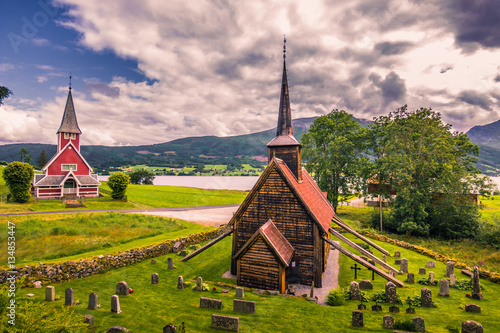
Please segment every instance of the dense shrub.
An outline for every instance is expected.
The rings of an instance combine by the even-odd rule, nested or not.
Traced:
[[[344,304],[345,300],[344,294],[341,290],[335,289],[331,289],[328,294],[327,297],[327,304],[331,306],[340,306]]]
[[[24,202],[28,201],[31,196],[30,191],[31,185],[31,181],[33,178],[34,171],[32,166],[26,163],[18,162],[12,162],[5,167],[3,171],[3,177],[8,188],[11,194],[16,202]]]
[[[407,331],[416,331],[416,328],[412,320],[396,320],[394,324],[394,329],[402,330]]]
[[[125,198],[126,190],[130,180],[129,176],[122,172],[117,172],[119,173],[115,173],[108,178],[108,186],[112,189],[112,193],[111,195],[113,199],[121,199]]]

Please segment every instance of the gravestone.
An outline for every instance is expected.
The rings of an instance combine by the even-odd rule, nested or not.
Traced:
[[[386,329],[394,329],[394,319],[393,317],[389,315],[385,315],[383,318],[383,328]]]
[[[435,285],[435,276],[434,272],[429,272],[429,276],[428,280],[430,285]]]
[[[483,333],[483,327],[481,324],[471,320],[467,321],[462,322],[462,328],[461,332],[464,333]]]
[[[47,286],[46,288],[45,299],[47,301],[54,301],[55,299],[55,287],[51,286]]]
[[[407,279],[407,283],[412,284],[414,284],[414,274],[412,273],[408,273]]]
[[[85,315],[84,318],[84,323],[88,324],[90,328],[94,326],[94,320],[93,316],[89,315]]]
[[[475,267],[474,268],[474,273],[473,277],[474,277],[472,285],[473,286],[472,297],[472,298],[477,300],[481,300],[483,299],[483,295],[481,291],[480,281],[479,276],[479,271],[477,266]]]
[[[451,274],[450,277],[450,286],[455,286],[456,282],[456,278],[455,274]]]
[[[42,288],[42,282],[40,281],[35,281],[33,285],[34,285],[34,288]]]
[[[373,286],[372,281],[368,280],[361,280],[359,283],[359,289],[371,289],[369,290],[373,289]]]
[[[196,250],[198,249],[197,245],[193,245],[192,244],[191,249]]]
[[[434,261],[427,261],[426,263],[426,267],[429,268],[435,268],[436,266],[436,262]]]
[[[181,242],[177,241],[174,245],[173,250],[174,253],[178,253],[180,251],[184,248]]]
[[[400,251],[395,251],[394,257],[397,258],[401,257],[400,256]]]
[[[397,303],[397,296],[396,287],[392,282],[388,282],[385,284],[386,302],[394,304],[395,303]]]
[[[363,312],[358,310],[353,310],[352,313],[352,326],[355,327],[363,327]]]
[[[397,265],[401,265],[401,259],[395,259],[395,260],[394,264]]]
[[[441,279],[443,280],[440,280],[440,289],[438,295],[441,296],[449,296],[449,281],[445,279]]]
[[[239,318],[237,317],[224,316],[220,315],[213,314],[211,318],[211,328],[229,331],[238,332],[239,330]]]
[[[196,291],[203,291],[203,281],[201,277],[197,277],[196,284]]]
[[[421,306],[424,307],[433,307],[432,300],[432,293],[430,289],[428,288],[422,288],[421,291]]]
[[[481,307],[475,304],[471,304],[466,304],[465,307],[465,311],[468,312],[477,313],[481,313]]]
[[[69,306],[73,306],[74,304],[74,292],[72,288],[67,288],[65,292],[65,305]]]
[[[108,328],[106,331],[106,333],[131,333],[131,331],[124,327],[120,326],[115,326]]]
[[[419,268],[419,274],[422,275],[426,275],[426,268]]]
[[[350,284],[351,299],[354,300],[361,300],[361,291],[360,293],[359,285],[356,281],[352,281]]]
[[[184,257],[188,255],[187,251],[183,249],[183,251],[182,249],[179,253],[181,257],[182,255]]]
[[[394,305],[389,307],[389,312],[394,313],[399,313],[400,310],[398,309],[400,308]]]
[[[369,248],[367,249],[365,249],[368,253],[373,254],[373,251]]]
[[[151,264],[156,264],[157,261],[154,259],[152,259],[151,262]]]
[[[233,311],[235,312],[248,313],[250,314],[255,313],[255,302],[253,301],[247,301],[243,300],[233,299]]]
[[[387,262],[387,257],[384,253],[382,257],[383,262],[387,263],[385,262]]]
[[[168,264],[168,269],[174,269],[173,260],[170,256],[167,260]]]
[[[387,273],[393,277],[395,277],[395,272],[391,270],[392,271],[390,271]]]
[[[425,326],[424,319],[420,317],[414,317],[413,319],[413,323],[415,326],[415,331],[418,332],[425,332]]]
[[[171,324],[167,324],[164,328],[163,326],[163,333],[177,333],[177,330],[175,326]]]
[[[221,310],[222,308],[222,300],[211,299],[211,298],[200,297],[200,303],[199,307],[202,308],[206,308],[210,309]]]
[[[235,290],[235,297],[244,298],[244,289],[241,287],[236,287]]]
[[[179,276],[177,280],[177,289],[184,289],[186,285],[186,283],[184,283],[183,278],[182,276]]]
[[[371,265],[376,266],[375,261],[373,259],[369,259],[368,261]]]
[[[158,284],[159,282],[159,277],[158,273],[153,273],[151,277],[151,284]]]
[[[98,301],[98,297],[96,293],[94,292],[89,295],[88,308],[88,309],[92,310],[96,310],[97,309]]]
[[[401,266],[400,268],[402,273],[408,273],[408,260],[406,258],[402,258],[401,261]]]
[[[116,313],[118,314],[122,312],[120,308],[119,296],[115,295],[112,295],[111,298],[111,312]]]
[[[120,295],[129,295],[129,290],[130,290],[128,285],[125,281],[121,281],[116,285],[116,289],[115,294]]]
[[[455,263],[451,261],[448,261],[446,265],[446,270],[445,277],[450,277],[451,274],[454,274],[454,269]]]

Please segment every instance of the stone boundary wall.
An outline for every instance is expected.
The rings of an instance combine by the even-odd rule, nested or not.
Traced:
[[[94,275],[108,270],[126,266],[148,259],[153,258],[173,252],[173,247],[176,242],[180,242],[186,246],[197,244],[217,237],[225,231],[224,227],[219,228],[190,235],[170,240],[163,241],[159,243],[142,247],[129,249],[130,250],[75,260],[47,264],[41,263],[38,265],[27,265],[10,269],[7,267],[0,268],[0,283],[5,283],[12,272],[17,272],[17,279],[26,276],[23,286],[32,287],[35,281],[41,281],[43,285],[59,282],[65,282],[69,280]]]

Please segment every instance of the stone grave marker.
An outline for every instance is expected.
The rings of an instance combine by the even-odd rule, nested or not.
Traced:
[[[414,281],[414,274],[412,273],[408,273],[407,278],[407,283],[412,284],[416,283]]]
[[[92,315],[85,315],[84,318],[84,323],[88,324],[90,328],[94,326],[94,319]]]
[[[395,251],[394,257],[396,258],[400,258],[400,251]]]
[[[373,254],[373,251],[369,248],[367,249],[365,249],[368,253]]]
[[[394,264],[397,265],[401,265],[401,259],[395,259],[395,260]]]
[[[174,325],[170,324],[168,324],[164,327],[163,328],[163,333],[177,333],[177,329]]]
[[[65,292],[65,305],[69,306],[73,306],[74,304],[74,292],[72,288],[67,288]]]
[[[130,290],[128,285],[125,281],[121,281],[116,285],[116,289],[115,293],[118,295],[129,295],[129,290]]]
[[[159,282],[159,277],[158,273],[153,273],[151,277],[151,284],[158,284]]]
[[[196,284],[196,291],[203,291],[203,279],[201,277],[197,277]]]
[[[394,329],[394,319],[393,317],[389,315],[385,315],[383,318],[383,328],[386,329]]]
[[[478,266],[474,267],[473,284],[472,298],[478,300],[482,300],[483,298],[483,294],[481,291],[480,281],[478,267],[476,267]]]
[[[360,300],[362,296],[359,288],[359,284],[355,281],[352,281],[350,284],[351,299],[354,300]]]
[[[151,264],[156,264],[157,261],[154,259],[152,259],[151,262]]]
[[[42,282],[40,281],[35,281],[34,284],[34,288],[42,288]]]
[[[419,274],[422,275],[426,275],[426,268],[419,268]]]
[[[353,310],[352,313],[352,326],[355,327],[363,327],[363,312],[358,310]]]
[[[451,261],[448,261],[446,265],[446,270],[445,277],[450,277],[451,274],[454,274],[454,269],[455,263]]]
[[[402,258],[401,260],[401,264],[400,268],[403,274],[404,273],[408,273],[408,260],[406,258]]]
[[[451,274],[450,277],[450,286],[455,286],[456,282],[456,278],[455,274]]]
[[[421,306],[424,307],[433,307],[432,300],[432,293],[430,289],[428,288],[422,288],[421,291]]]
[[[449,281],[445,279],[441,279],[443,280],[440,280],[440,289],[438,295],[441,296],[449,296]]]
[[[192,244],[191,249],[196,250],[198,249],[197,245],[193,245]]]
[[[199,307],[202,308],[206,308],[210,309],[221,310],[222,308],[222,300],[218,300],[204,297],[200,297],[200,303]]]
[[[408,303],[408,308],[406,309],[406,313],[411,314],[415,313],[415,309],[411,307],[412,303],[412,300],[410,296],[409,295],[406,301],[407,305]]]
[[[386,302],[394,304],[395,303],[397,303],[397,296],[396,287],[392,282],[388,282],[385,284]]]
[[[383,262],[387,263],[385,262],[387,262],[387,257],[384,253],[382,257]]]
[[[184,283],[183,278],[182,276],[179,276],[177,280],[177,289],[184,289],[186,285],[186,283]]]
[[[167,259],[168,265],[168,269],[174,269],[173,260],[173,258],[169,257]]]
[[[369,289],[369,290],[373,289],[373,286],[372,281],[368,280],[361,280],[359,283],[359,289]]]
[[[413,320],[413,324],[415,325],[416,331],[417,332],[425,332],[425,326],[424,319],[420,317],[414,317]]]
[[[244,298],[244,289],[241,287],[236,287],[235,290],[235,297]]]
[[[187,251],[183,249],[183,250],[180,251],[179,254],[184,257],[188,255]]]
[[[368,258],[365,256],[360,256],[360,258],[366,261],[368,261]]]
[[[115,295],[112,295],[111,298],[111,312],[116,313],[118,314],[122,312],[120,308],[119,296]]]
[[[211,328],[216,329],[229,331],[238,332],[239,330],[239,318],[237,317],[224,316],[220,315],[212,314],[211,321]]]
[[[429,272],[429,276],[428,280],[430,285],[435,285],[435,276],[434,272],[430,271],[432,272]]]
[[[373,259],[369,259],[368,261],[371,265],[376,266],[376,264],[374,260]]]
[[[184,247],[181,242],[177,241],[174,245],[173,249],[173,253],[177,253],[183,249]]]
[[[253,301],[244,301],[246,300],[233,299],[233,311],[235,312],[248,313],[250,314],[255,313],[255,302]]]
[[[106,333],[131,333],[131,331],[124,327],[120,326],[115,326],[108,328],[106,331]]]
[[[92,310],[96,310],[97,309],[98,301],[98,297],[96,293],[94,292],[89,295],[88,308],[88,309]]]
[[[434,261],[427,261],[426,263],[426,267],[429,268],[435,268],[436,266],[436,262]]]
[[[48,301],[54,301],[55,299],[55,287],[51,286],[47,286],[45,292],[46,290],[45,296],[45,300]]]
[[[483,333],[483,327],[481,324],[471,320],[467,321],[462,322],[462,328],[461,332],[464,333]]]
[[[477,313],[481,313],[481,307],[475,304],[471,304],[466,304],[465,307],[465,311],[468,312]]]

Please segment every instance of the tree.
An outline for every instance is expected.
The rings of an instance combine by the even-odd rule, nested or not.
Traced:
[[[111,195],[113,199],[121,199],[125,198],[126,190],[130,180],[129,176],[122,172],[118,172],[113,174],[109,176],[107,184],[111,188],[112,192]]]
[[[45,166],[48,161],[47,155],[45,151],[45,149],[43,149],[38,158],[37,162],[37,166],[40,170]]]
[[[21,162],[26,162],[26,158],[27,159],[29,155],[29,151],[25,148],[23,148],[25,147],[21,148],[20,152]]]
[[[362,177],[367,160],[363,155],[365,148],[366,130],[356,121],[352,115],[342,110],[335,110],[327,115],[321,116],[314,121],[307,133],[303,135],[301,140],[303,148],[302,154],[306,169],[313,174],[315,179],[322,191],[326,191],[328,199],[336,210],[339,202],[347,200],[352,193],[359,192],[364,184]]]
[[[8,164],[3,171],[3,177],[8,188],[15,201],[20,203],[28,201],[31,196],[30,192],[31,186],[31,181],[33,177],[33,167],[29,164],[16,161]]]
[[[152,171],[148,171],[148,170],[143,169],[141,170],[135,170],[130,176],[130,180],[131,184],[137,184],[152,185],[155,177],[155,175]]]
[[[433,235],[449,238],[469,237],[473,235],[478,226],[478,206],[471,201],[472,194],[478,194],[487,190],[486,179],[475,166],[480,147],[471,143],[465,133],[452,132],[450,124],[443,124],[440,114],[425,108],[409,112],[405,106],[388,115],[376,118],[373,124],[369,126],[372,136],[378,139],[371,141],[371,149],[376,159],[373,164],[372,177],[377,175],[397,193],[386,227],[392,231],[404,232],[408,234]]]
[[[1,86],[0,87],[0,105],[4,104],[3,103],[3,100],[7,98],[11,95],[13,94],[11,90],[10,91],[7,87]]]

